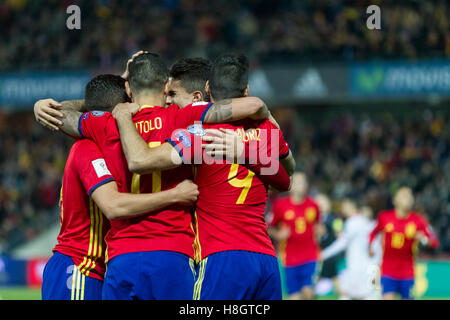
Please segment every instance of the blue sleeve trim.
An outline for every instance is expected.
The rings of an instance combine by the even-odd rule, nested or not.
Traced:
[[[107,178],[98,183],[92,187],[89,191],[89,196],[91,196],[92,192],[99,187],[104,184],[108,182],[116,180],[112,177],[108,177],[110,178]]]
[[[212,102],[210,102],[205,109],[202,114],[200,119],[201,123],[203,123],[204,117],[206,113],[209,109],[214,103]]]
[[[82,132],[82,120],[86,113],[83,113],[80,117],[78,123],[78,130],[81,136],[84,137],[83,133]]]
[[[167,142],[171,144],[178,152],[180,157],[183,161],[184,163],[185,159],[182,151],[174,141],[170,138],[166,139],[165,142]]]

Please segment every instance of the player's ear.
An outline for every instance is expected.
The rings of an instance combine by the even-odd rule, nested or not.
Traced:
[[[197,102],[204,101],[204,99],[203,95],[201,91],[195,91],[192,93],[193,97],[193,102]]]
[[[211,96],[210,88],[209,84],[209,80],[207,80],[205,84],[205,91],[208,96]]]
[[[126,80],[125,85],[126,92],[129,98],[132,99],[132,94],[128,80],[127,82]]]
[[[243,96],[246,97],[250,96],[249,95],[249,85],[247,84],[246,88],[244,90]]]
[[[166,83],[164,89],[164,96],[167,97],[169,93],[169,84],[170,80],[167,82]]]

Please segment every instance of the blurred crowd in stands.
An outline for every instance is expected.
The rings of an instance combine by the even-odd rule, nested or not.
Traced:
[[[388,112],[366,114],[359,112],[333,114],[323,114],[315,119],[309,118],[302,108],[280,108],[274,110],[274,116],[278,119],[297,161],[297,168],[306,172],[310,180],[312,194],[325,193],[337,204],[342,197],[349,196],[370,207],[375,215],[380,211],[391,207],[390,197],[399,185],[406,185],[413,188],[416,198],[416,210],[428,218],[441,242],[440,252],[450,253],[450,113],[444,112],[426,111],[415,117],[402,113],[396,116]],[[66,158],[72,141],[62,134],[53,134],[35,123],[32,113],[0,113],[0,251],[8,251],[19,243],[33,239],[42,232],[59,221],[59,191]]]
[[[17,245],[33,239],[45,230],[59,222],[59,199],[62,176],[71,141],[63,135],[53,134],[36,123],[32,113],[14,113],[6,114],[0,110],[0,253],[3,251],[7,252]]]
[[[338,0],[214,0],[159,0],[155,1],[81,0],[7,0],[0,3],[0,70],[24,68],[76,68],[85,67],[121,69],[125,60],[133,53],[141,49],[157,52],[171,61],[182,56],[194,56],[213,57],[230,48],[244,52],[256,63],[283,61],[309,61],[313,59],[353,61],[374,58],[436,58],[450,57],[450,6],[447,0],[360,0],[356,1]],[[81,30],[68,30],[66,26],[66,7],[76,3],[81,9]],[[381,8],[381,30],[369,30],[366,26],[367,17],[366,8],[373,3]]]
[[[232,48],[245,53],[254,64],[270,62],[355,61],[377,58],[450,58],[450,2],[443,0],[356,0],[245,0],[159,0],[155,1],[81,0],[5,0],[0,3],[0,71],[72,69],[86,68],[122,70],[125,60],[140,48],[156,52],[171,62],[183,56],[213,57]],[[394,116],[389,113],[369,114],[358,113],[308,120],[297,108],[275,110],[297,160],[298,167],[307,173],[315,192],[320,191],[337,200],[345,196],[350,196],[371,207],[374,213],[390,207],[390,196],[399,185],[406,184],[414,189],[416,196],[416,209],[428,218],[441,240],[441,251],[450,252],[450,115],[427,111],[419,117]],[[49,226],[59,221],[58,201],[62,175],[71,140],[61,134],[52,134],[36,124],[31,112],[4,113],[0,107],[0,252],[9,250],[24,241],[33,239]],[[381,30],[369,30],[366,26],[366,7],[373,4],[381,7]],[[73,4],[81,7],[81,30],[68,30],[66,26],[66,8]]]
[[[382,210],[392,208],[391,197],[399,186],[408,186],[413,189],[415,196],[415,210],[429,220],[441,242],[441,251],[450,252],[450,116],[447,112],[439,113],[424,109],[423,114],[409,117],[407,113],[400,113],[395,116],[389,112],[380,112],[368,114],[355,112],[332,116],[322,113],[316,121],[303,117],[307,115],[290,108],[276,113],[284,130],[297,161],[297,169],[304,171],[310,179],[313,193],[320,192],[329,195],[335,201],[344,197],[352,197],[362,206],[369,206],[375,216]]]

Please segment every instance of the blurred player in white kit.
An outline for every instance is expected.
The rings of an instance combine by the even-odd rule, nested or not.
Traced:
[[[369,300],[382,298],[379,283],[379,266],[381,259],[381,246],[378,240],[374,246],[375,255],[370,257],[368,251],[369,235],[375,226],[375,222],[368,219],[366,216],[359,212],[355,202],[349,199],[343,199],[341,206],[342,215],[346,218],[344,225],[343,231],[339,237],[329,246],[322,251],[321,258],[322,261],[334,256],[345,250],[346,265],[346,269],[339,275],[339,279],[341,295],[340,299],[365,299]]]

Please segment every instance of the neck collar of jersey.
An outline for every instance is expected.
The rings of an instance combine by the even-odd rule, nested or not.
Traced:
[[[150,108],[154,108],[154,106],[150,105],[144,105],[140,106],[139,112],[140,111],[143,109]]]

